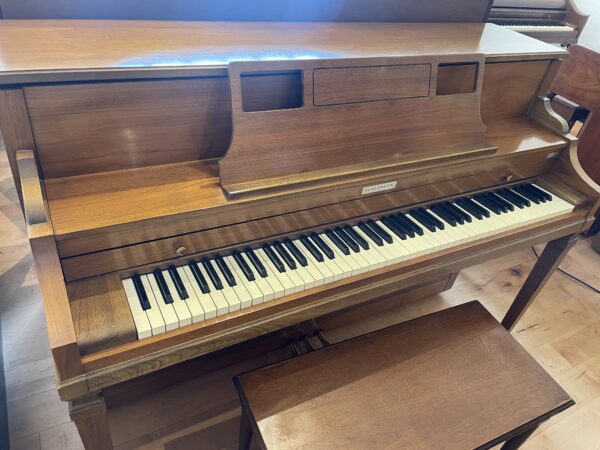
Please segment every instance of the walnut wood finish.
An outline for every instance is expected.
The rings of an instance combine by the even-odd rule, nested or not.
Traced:
[[[0,3],[5,19],[104,19],[165,20],[244,21],[330,21],[353,22],[367,21],[380,22],[483,22],[491,6],[492,0],[464,0],[450,3],[444,0],[431,0],[426,5],[416,0],[344,0],[333,3],[324,3],[318,0],[306,0],[300,3],[292,0],[258,0],[249,4],[242,0],[201,1],[177,0],[170,2],[168,7],[162,2],[154,0],[146,1],[143,5],[131,4],[124,4],[118,1],[99,1],[89,0],[83,1],[65,0],[55,1],[52,7],[29,0],[2,0]]]
[[[575,245],[577,238],[574,234],[549,242],[538,260],[526,282],[521,288],[517,296],[502,321],[502,326],[510,331],[519,319],[525,312],[546,282],[568,252]]]
[[[80,392],[82,381],[88,389],[94,391],[173,365],[284,327],[353,305],[362,303],[426,281],[435,276],[455,272],[478,262],[496,257],[514,250],[575,233],[583,226],[586,212],[582,211],[492,238],[423,257],[365,274],[360,275],[298,294],[287,296],[274,301],[157,336],[125,344],[92,354],[82,358],[86,373],[85,381],[75,380],[61,384],[58,389],[62,399],[68,400],[74,392]]]
[[[0,50],[3,56],[0,84],[11,85],[0,93],[8,101],[0,105],[0,121],[16,171],[16,150],[33,150],[22,159],[30,169],[36,155],[43,184],[33,193],[28,175],[24,187],[26,211],[45,205],[46,223],[30,226],[34,253],[47,312],[50,338],[59,374],[60,397],[80,404],[114,386],[309,319],[370,302],[403,289],[448,286],[457,270],[515,249],[577,233],[589,223],[589,206],[600,198],[600,189],[583,173],[576,155],[576,140],[552,127],[548,109],[530,109],[531,101],[548,82],[563,51],[491,25],[471,24],[234,23],[50,22],[0,21]],[[227,95],[227,63],[237,60],[261,61],[276,56],[292,67],[300,60],[328,60],[337,67],[358,59],[445,61],[453,55],[483,54],[477,74],[481,98],[476,124],[486,144],[497,153],[470,153],[464,147],[437,159],[417,155],[401,166],[362,168],[350,174],[334,173],[274,195],[228,200],[222,191],[217,162],[229,143],[231,108],[222,101]],[[125,274],[250,242],[439,199],[524,179],[537,179],[558,195],[577,200],[578,208],[571,214],[318,288],[137,342],[135,332],[119,279]],[[250,95],[241,106],[267,118],[270,105],[294,106],[300,92],[292,76],[245,79]],[[381,91],[361,69],[361,92],[328,94],[319,97],[324,103],[403,94],[386,81],[401,73],[386,68]],[[80,420],[82,434],[105,430],[102,405],[95,407],[92,421]],[[394,191],[363,196],[362,187],[396,179]],[[418,124],[423,136],[413,136],[416,150],[421,139],[436,140],[436,122]],[[439,93],[452,89],[465,90],[465,86],[450,79]],[[409,84],[421,88],[416,78],[408,77]],[[319,90],[332,84],[320,79]]]
[[[69,413],[71,420],[75,423],[83,443],[86,449],[101,450],[110,450],[113,448],[106,411],[106,406],[102,395],[90,395],[69,403]]]
[[[226,66],[230,61],[241,60],[294,59],[310,57],[318,59],[407,56],[445,54],[484,53],[487,61],[557,58],[567,53],[563,50],[492,24],[412,23],[269,23],[133,21],[28,21],[2,20],[0,24],[0,39],[3,55],[3,68],[0,74],[0,84],[65,81],[187,77],[201,75],[226,76]]]
[[[483,68],[483,54],[386,58],[273,62],[269,61],[233,62],[228,66],[232,107],[233,133],[231,144],[219,167],[221,185],[231,199],[241,195],[267,195],[271,189],[288,189],[303,181],[303,177],[313,180],[317,171],[333,168],[343,173],[345,166],[368,164],[367,170],[387,169],[391,163],[412,159],[432,159],[437,155],[452,154],[459,158],[462,151],[490,148],[485,141],[485,131],[480,114],[480,98],[483,70],[479,70],[475,80],[473,92],[451,95],[436,95],[437,65],[474,63]],[[300,108],[248,112],[243,104],[241,84],[242,76],[293,71],[303,73],[303,102]],[[436,124],[436,133],[426,133],[430,121]]]
[[[42,293],[50,346],[55,364],[58,381],[74,378],[83,373],[79,351],[69,305],[69,301],[61,268],[52,228],[47,211],[33,153],[29,150],[20,150],[15,154],[19,175],[28,236],[34,258],[39,283]]]
[[[461,449],[470,448],[489,448],[530,428],[574,404],[572,399],[489,313],[479,302],[474,301],[371,333],[236,377],[235,381],[243,408],[262,447],[283,449],[308,448],[435,448]]]
[[[600,82],[600,54],[579,45],[574,45],[569,48],[569,57],[559,71],[551,87],[552,91],[580,105],[589,110],[589,114],[579,134],[578,154],[582,167],[596,183],[600,183],[600,159],[598,155],[597,145],[600,140],[600,90],[597,86]]]

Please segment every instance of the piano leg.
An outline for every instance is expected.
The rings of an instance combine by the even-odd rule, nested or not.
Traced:
[[[71,419],[75,424],[77,428],[83,443],[86,450],[112,450],[113,448],[110,430],[106,413],[106,407],[102,393],[94,393],[73,401],[69,403],[69,412]]]
[[[570,235],[548,242],[544,250],[529,275],[516,297],[502,321],[503,326],[510,331],[528,308],[537,295],[571,248],[573,247],[577,240],[577,235]]]

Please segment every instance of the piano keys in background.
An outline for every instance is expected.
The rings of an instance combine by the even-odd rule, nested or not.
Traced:
[[[574,0],[495,0],[490,11],[488,21],[546,42],[563,46],[575,44],[589,16],[583,13],[576,5]]]

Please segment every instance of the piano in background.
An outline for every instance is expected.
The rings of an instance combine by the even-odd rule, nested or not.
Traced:
[[[579,10],[574,0],[495,0],[490,11],[488,21],[546,42],[566,46],[577,43],[578,38],[589,17]]]
[[[0,124],[23,209],[42,294],[60,398],[70,402],[70,413],[88,449],[128,448],[158,440],[166,446],[175,438],[196,449],[206,441],[219,448],[234,445],[206,436],[215,428],[237,437],[238,400],[230,380],[233,375],[289,356],[288,341],[323,336],[335,342],[397,322],[397,304],[449,289],[459,270],[531,245],[550,241],[502,323],[511,329],[590,220],[590,213],[600,197],[600,189],[581,169],[567,123],[553,112],[545,95],[566,51],[492,24],[296,23],[89,21],[24,21],[0,20]]]

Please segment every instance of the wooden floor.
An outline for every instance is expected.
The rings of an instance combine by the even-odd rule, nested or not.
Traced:
[[[66,404],[60,401],[54,387],[53,371],[39,290],[28,244],[25,238],[22,218],[5,154],[0,150],[0,311],[11,445],[11,449],[81,449],[82,445],[74,426],[69,421]],[[522,344],[570,394],[578,402],[575,406],[546,423],[523,448],[532,449],[600,450],[600,295],[556,272],[537,300],[515,329],[514,334]],[[451,291],[402,306],[402,316],[407,319],[473,299],[479,299],[498,319],[502,316],[535,260],[532,250],[524,250],[462,272]],[[588,240],[579,242],[560,267],[600,288],[600,256],[591,250]]]

